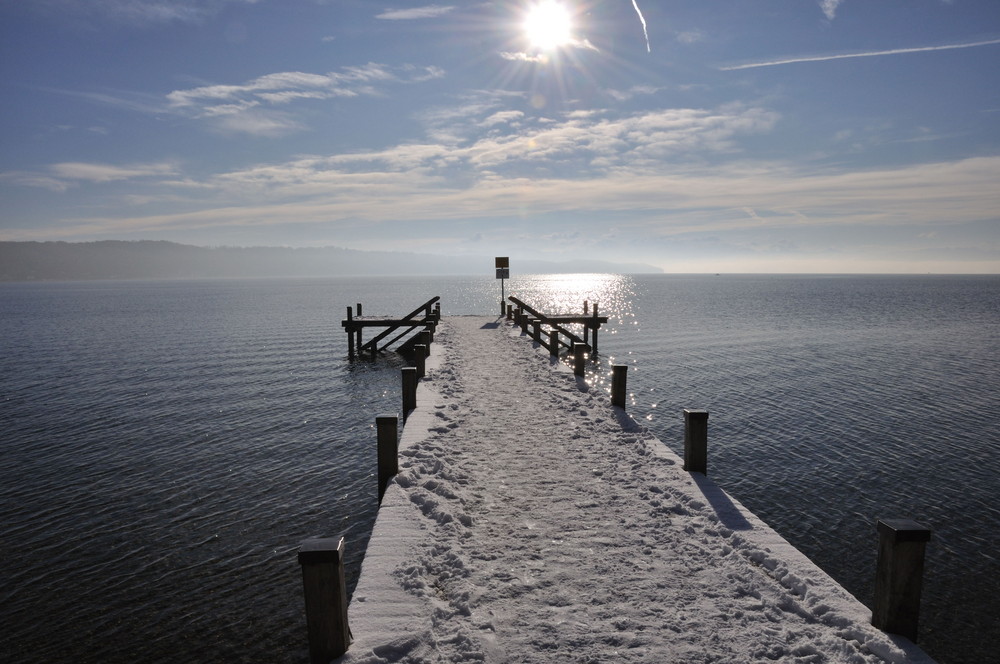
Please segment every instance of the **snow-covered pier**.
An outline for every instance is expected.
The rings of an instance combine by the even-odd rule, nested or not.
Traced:
[[[871,612],[748,510],[702,475],[683,471],[681,459],[630,417],[506,321],[476,316],[442,319],[417,397],[400,439],[399,474],[388,484],[348,613],[353,640],[341,663],[436,662],[932,662],[915,644],[871,627]]]

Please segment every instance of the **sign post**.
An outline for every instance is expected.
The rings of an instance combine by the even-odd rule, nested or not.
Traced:
[[[505,314],[505,289],[504,280],[509,278],[509,257],[495,257],[496,278],[501,280],[501,289],[500,312],[501,317]]]

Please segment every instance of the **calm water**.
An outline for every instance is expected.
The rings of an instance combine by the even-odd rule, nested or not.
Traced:
[[[362,301],[368,314],[405,312],[440,294],[445,315],[492,314],[500,308],[498,283],[478,278],[0,284],[0,650],[5,660],[30,662],[307,661],[296,545],[305,537],[346,535],[352,585],[375,513],[374,416],[399,409],[399,357],[348,364],[341,322],[347,305]],[[513,279],[506,290],[544,309],[578,310],[587,298],[612,319],[600,336],[601,356],[589,379],[605,388],[610,363],[629,363],[630,411],[677,451],[682,438],[681,408],[706,408],[710,414],[710,475],[868,604],[872,588],[875,517],[913,517],[931,528],[921,643],[943,663],[990,661],[1000,637],[1000,513],[996,506],[1000,475],[1000,277],[756,277],[575,275]]]

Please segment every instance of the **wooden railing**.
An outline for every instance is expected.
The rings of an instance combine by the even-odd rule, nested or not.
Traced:
[[[530,306],[515,296],[509,296],[508,300],[518,307],[519,312],[516,316],[516,323],[520,325],[524,331],[528,333],[528,326],[532,327],[531,333],[537,342],[547,348],[553,355],[557,355],[562,347],[571,350],[574,344],[584,344],[590,347],[590,352],[596,355],[598,348],[598,332],[602,324],[607,323],[609,318],[599,316],[597,302],[592,308],[592,314],[588,310],[587,303],[583,315],[565,314],[545,314]],[[567,325],[583,325],[583,338],[567,328]],[[543,336],[542,331],[548,332]],[[533,321],[538,321],[536,325]]]
[[[440,318],[440,296],[435,296],[401,318],[381,317],[362,317],[362,305],[358,303],[356,318],[351,307],[347,307],[347,318],[341,322],[348,335],[348,347],[350,359],[369,351],[372,358],[415,330],[421,327],[432,332]],[[385,329],[367,342],[362,343],[362,330],[369,327],[384,327]],[[412,338],[405,342],[400,348],[404,352],[412,347],[414,342]],[[389,341],[383,341],[388,337],[402,328],[406,328]]]

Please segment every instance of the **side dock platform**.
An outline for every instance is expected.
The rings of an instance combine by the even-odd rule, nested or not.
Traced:
[[[348,613],[353,641],[339,663],[434,662],[881,662],[926,664],[934,661],[909,640],[872,627],[872,613],[796,549],[703,474],[683,470],[683,461],[647,430],[522,331],[501,318],[451,317],[442,319],[399,444],[399,472],[387,486]]]

